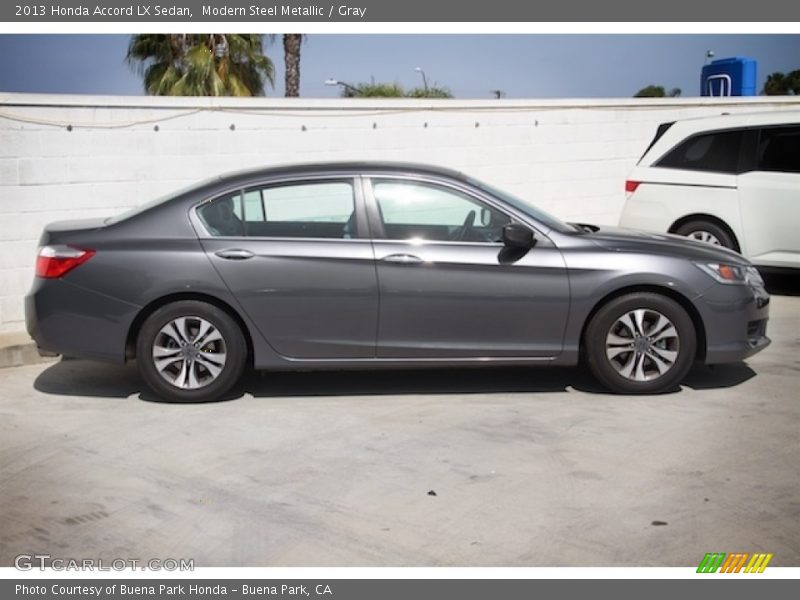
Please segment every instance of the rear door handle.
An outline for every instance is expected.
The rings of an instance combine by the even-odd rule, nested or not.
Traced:
[[[393,254],[385,256],[381,260],[382,262],[398,264],[418,264],[424,262],[420,257],[413,255],[400,253],[398,254]]]
[[[225,249],[216,252],[215,254],[219,257],[224,259],[233,260],[243,260],[251,258],[255,255],[251,252],[245,249]]]

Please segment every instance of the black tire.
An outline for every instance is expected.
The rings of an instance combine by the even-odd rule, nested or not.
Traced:
[[[701,240],[709,235],[713,237],[716,241],[710,240],[704,240],[713,243],[718,242],[718,245],[738,251],[738,246],[730,232],[723,227],[711,221],[703,220],[692,220],[682,225],[675,231],[677,234]]]
[[[584,340],[585,355],[590,369],[598,381],[611,391],[626,394],[638,394],[657,393],[672,390],[683,380],[695,360],[697,339],[693,322],[683,307],[674,300],[656,293],[637,292],[615,298],[604,305],[595,313],[587,327]],[[662,316],[673,326],[674,334],[668,326],[656,327],[661,321],[658,316]],[[629,322],[636,330],[640,329],[637,318],[641,317],[641,331],[635,331],[625,324]],[[641,364],[641,373],[637,367]]]
[[[208,303],[189,300],[171,303],[158,309],[147,318],[139,332],[136,351],[138,369],[147,386],[159,397],[169,402],[207,402],[221,399],[240,379],[246,364],[247,346],[239,325],[224,311]],[[153,356],[156,342],[159,350],[169,358],[179,356],[160,371],[157,367]],[[186,336],[181,336],[177,329],[169,325],[182,317]],[[212,327],[204,337],[200,335],[205,322]],[[178,338],[190,340],[182,346]],[[188,375],[188,371],[192,371],[190,380]],[[177,383],[180,378],[184,386]],[[163,332],[166,327],[170,333]]]

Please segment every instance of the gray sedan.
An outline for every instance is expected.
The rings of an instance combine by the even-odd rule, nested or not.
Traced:
[[[676,388],[696,360],[711,364],[741,360],[765,348],[769,298],[757,271],[737,253],[685,238],[564,223],[521,200],[457,172],[427,166],[391,163],[351,163],[279,167],[222,176],[111,219],[61,222],[46,226],[41,238],[34,285],[26,300],[27,327],[42,352],[119,362],[135,359],[145,383],[158,395],[172,401],[207,401],[228,394],[248,365],[267,370],[500,365],[574,365],[584,361],[604,387],[619,393],[652,393]]]

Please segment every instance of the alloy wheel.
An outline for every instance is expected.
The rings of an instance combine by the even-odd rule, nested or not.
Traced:
[[[625,313],[613,323],[606,337],[606,357],[617,373],[629,380],[639,382],[652,381],[665,375],[674,365],[680,352],[680,339],[677,329],[669,319],[658,311],[651,309],[639,308]]]
[[[173,319],[161,328],[153,341],[152,352],[153,363],[160,376],[171,385],[181,389],[192,390],[206,387],[217,379],[225,367],[227,356],[227,349],[225,340],[219,330],[210,321],[198,316],[182,316]]]

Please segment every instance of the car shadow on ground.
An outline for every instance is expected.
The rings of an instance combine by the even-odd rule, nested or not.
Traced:
[[[236,400],[246,394],[256,397],[306,397],[450,394],[541,393],[566,392],[572,389],[589,394],[603,394],[607,393],[584,368],[481,367],[469,369],[440,369],[290,372],[248,372],[230,394],[220,397],[218,401]],[[66,359],[53,364],[44,370],[34,381],[34,389],[47,394],[69,396],[124,398],[137,394],[142,401],[162,402],[145,388],[134,365],[119,366],[74,359]],[[755,372],[744,363],[713,366],[695,366],[682,385],[694,389],[726,388],[738,385],[755,376]],[[680,392],[678,388],[665,393]]]

